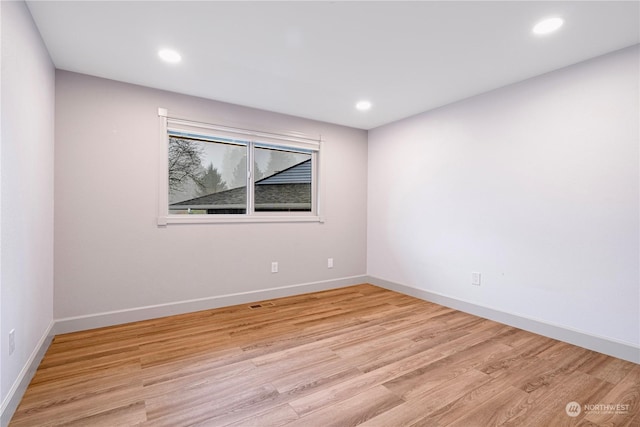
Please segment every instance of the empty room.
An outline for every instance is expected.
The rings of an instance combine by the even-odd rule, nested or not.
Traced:
[[[249,427],[640,426],[640,1],[30,1],[0,1],[0,426],[182,426]]]

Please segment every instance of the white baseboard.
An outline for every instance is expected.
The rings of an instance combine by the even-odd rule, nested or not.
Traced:
[[[252,291],[210,297],[135,308],[60,319],[56,320],[54,330],[55,334],[67,333],[127,323],[198,311],[259,301],[349,286],[366,282],[367,276],[362,275],[330,280]]]
[[[54,336],[53,332],[54,324],[53,320],[41,338],[9,391],[0,408],[0,426],[5,427],[8,425],[40,363],[49,347]]]
[[[598,336],[585,332],[516,314],[510,313],[437,293],[389,281],[371,276],[367,276],[366,280],[371,284],[455,309],[521,329],[582,347],[625,360],[640,364],[640,347],[633,344],[605,337]]]

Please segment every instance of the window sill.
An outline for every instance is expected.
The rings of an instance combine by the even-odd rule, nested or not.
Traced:
[[[236,216],[214,215],[170,215],[168,216],[159,216],[157,222],[158,226],[165,226],[171,224],[211,224],[234,223],[292,223],[311,222],[324,223],[324,218],[312,215],[284,216],[256,215]]]

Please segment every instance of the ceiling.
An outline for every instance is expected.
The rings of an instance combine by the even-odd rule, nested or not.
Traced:
[[[369,129],[640,42],[640,5],[639,1],[498,2],[470,1],[309,2],[129,1],[28,1],[27,3],[56,67],[55,68],[364,129]],[[557,33],[536,37],[530,30],[537,21],[548,16],[561,16],[566,22]],[[178,64],[163,63],[156,54],[164,46],[178,50],[184,59]],[[354,108],[356,101],[368,99],[373,107],[365,113]]]

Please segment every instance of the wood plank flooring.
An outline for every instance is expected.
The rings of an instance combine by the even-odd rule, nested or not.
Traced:
[[[56,336],[12,420],[10,426],[187,426],[360,426],[375,427],[410,426],[640,426],[640,365],[604,355],[366,284],[334,290],[266,301],[258,309],[242,305]],[[578,401],[580,413],[567,414],[566,404]]]

